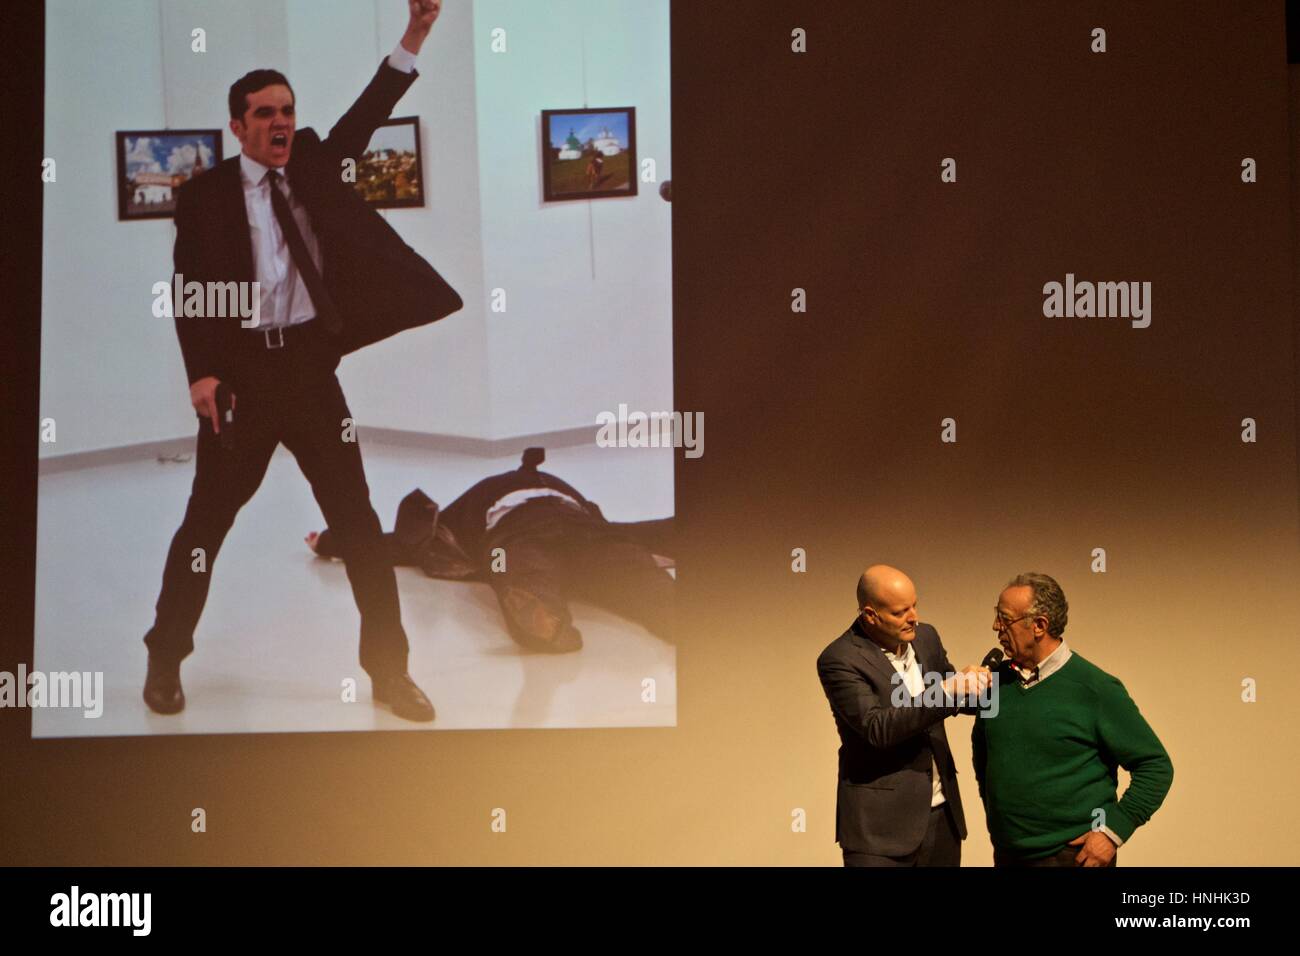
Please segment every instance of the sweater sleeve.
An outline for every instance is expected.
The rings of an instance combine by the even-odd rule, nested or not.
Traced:
[[[1171,786],[1173,775],[1172,763],[1163,745],[1144,718],[1120,681],[1110,677],[1098,689],[1098,709],[1096,723],[1098,742],[1103,758],[1124,768],[1131,776],[1129,787],[1118,801],[1102,807],[1105,813],[1105,824],[1126,842],[1138,827],[1146,823],[1161,805]]]

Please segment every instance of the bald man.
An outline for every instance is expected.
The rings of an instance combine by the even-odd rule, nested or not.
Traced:
[[[935,628],[918,620],[916,588],[906,573],[885,565],[872,565],[861,575],[857,589],[859,613],[850,627],[821,653],[816,666],[840,735],[836,838],[847,866],[957,866],[966,829],[954,764],[942,722],[948,717],[973,712],[974,696],[988,688],[989,670],[969,666],[956,675]]]

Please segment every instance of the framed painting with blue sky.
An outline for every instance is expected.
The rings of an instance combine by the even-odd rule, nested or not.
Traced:
[[[176,189],[187,180],[213,167],[222,160],[222,131],[218,129],[188,129],[184,130],[123,131],[116,132],[118,212],[119,220],[170,218],[174,215]]]
[[[541,125],[542,141],[543,200],[547,202],[583,199],[635,196],[637,192],[635,133],[635,107],[617,108],[590,108],[542,111]]]

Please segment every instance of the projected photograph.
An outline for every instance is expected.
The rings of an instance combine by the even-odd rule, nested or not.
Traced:
[[[637,195],[635,120],[635,107],[542,111],[544,202]]]
[[[582,87],[584,65],[576,58],[494,57],[474,41],[474,7],[389,0],[319,0],[306,9],[287,0],[265,0],[253,24],[244,6],[200,2],[205,29],[223,38],[202,56],[142,57],[138,52],[191,43],[195,5],[99,5],[49,0],[46,23],[48,89],[77,89],[77,107],[47,109],[44,146],[51,156],[76,157],[79,188],[43,191],[44,258],[34,668],[59,691],[31,711],[34,737],[537,728],[675,727],[677,714],[675,472],[695,426],[673,411],[671,205],[651,190],[596,234],[585,220],[558,221],[537,198],[536,117],[550,104],[548,89]],[[558,30],[630,52],[609,84],[656,119],[640,131],[666,179],[671,152],[668,5],[616,0],[591,9],[518,4],[512,34],[544,40]],[[583,155],[603,157],[592,188],[632,196],[633,111],[565,114]],[[133,114],[172,118],[228,113],[227,129],[116,131],[125,90]],[[123,221],[94,215],[96,188],[104,207],[120,201]],[[359,157],[355,189],[339,175],[345,157]],[[594,254],[598,243],[639,250],[635,257]],[[472,60],[491,56],[491,83]]]
[[[418,117],[405,117],[385,122],[375,131],[366,150],[358,160],[355,188],[366,201],[377,208],[418,207],[425,205],[419,143],[420,137]]]
[[[222,158],[222,135],[219,129],[194,130],[118,131],[116,137],[118,196],[118,216],[120,220],[172,217],[175,206],[175,192],[182,184],[216,165]]]

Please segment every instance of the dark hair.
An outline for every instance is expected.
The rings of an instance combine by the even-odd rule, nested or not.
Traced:
[[[1029,613],[1034,616],[1045,616],[1047,620],[1047,629],[1050,636],[1058,638],[1062,636],[1068,622],[1068,603],[1059,584],[1051,576],[1037,572],[1026,572],[1016,576],[1006,587],[1015,587],[1026,586],[1031,588],[1032,596]]]
[[[247,95],[272,85],[283,85],[288,87],[296,103],[296,97],[286,77],[278,71],[270,69],[257,69],[246,74],[235,82],[230,88],[228,98],[229,111],[232,119],[242,119],[248,107]]]

